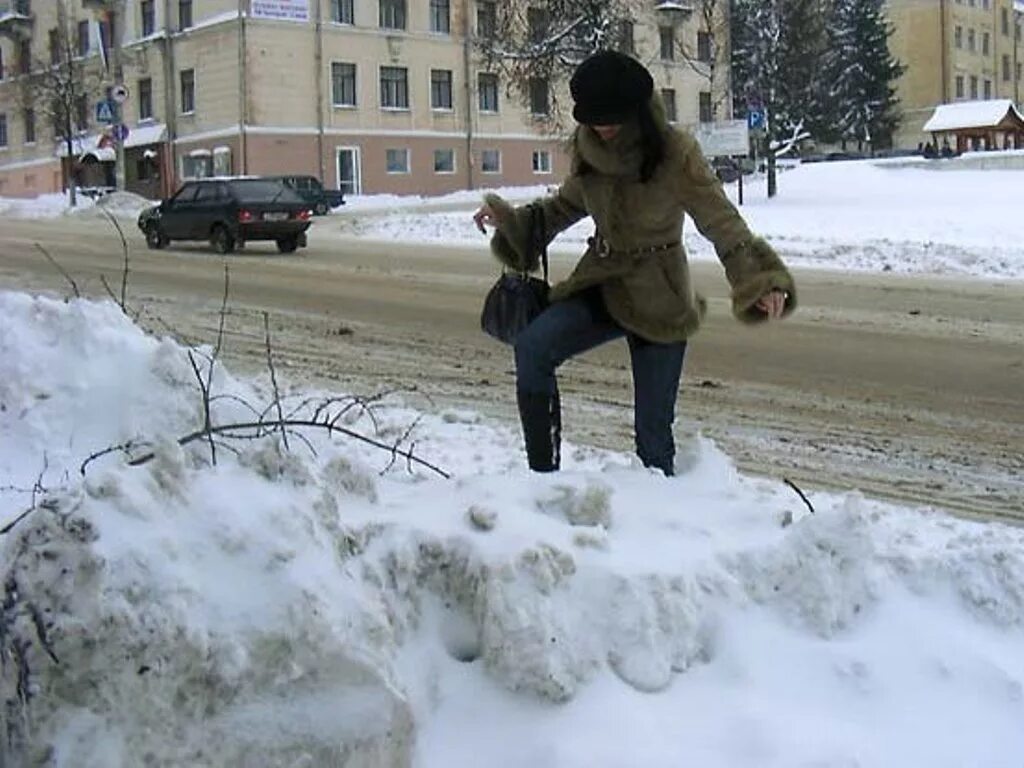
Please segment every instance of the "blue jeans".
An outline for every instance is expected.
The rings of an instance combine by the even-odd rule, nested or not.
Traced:
[[[569,358],[615,339],[626,337],[630,350],[634,390],[634,423],[636,452],[645,466],[661,469],[667,475],[673,475],[675,447],[672,433],[677,395],[687,342],[654,343],[625,330],[614,321],[605,308],[598,289],[592,289],[551,305],[519,334],[514,345],[518,393],[554,396],[557,392],[556,369]]]

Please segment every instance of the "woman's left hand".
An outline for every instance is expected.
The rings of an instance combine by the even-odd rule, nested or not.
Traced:
[[[773,289],[758,300],[756,306],[766,314],[768,320],[773,320],[780,319],[783,314],[788,296],[784,291],[777,289]]]

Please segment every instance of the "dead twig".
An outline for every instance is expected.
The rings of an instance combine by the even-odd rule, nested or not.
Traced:
[[[445,479],[450,479],[450,474],[431,463],[415,455],[410,451],[402,450],[349,429],[335,425],[329,421],[314,421],[305,419],[286,420],[278,426],[288,429],[316,429],[326,431],[330,434],[338,433],[388,452],[409,462],[431,470]],[[221,436],[244,431],[265,429],[266,424],[261,421],[250,422],[213,426],[195,431],[177,439],[178,444],[184,446],[199,440],[208,440],[215,436]],[[155,454],[150,452],[128,461],[129,466],[141,466],[153,460]],[[119,450],[115,447],[96,454],[95,458]]]
[[[263,312],[264,327],[265,333],[265,343],[267,362],[270,374],[274,397],[273,405],[276,409],[278,417],[278,424],[286,450],[290,450],[288,440],[280,394],[273,361],[269,322],[269,313]]]
[[[208,438],[212,464],[216,466],[217,462],[216,449],[216,444],[213,438],[212,428],[210,396],[208,386],[196,362],[195,355],[192,350],[188,350],[187,357],[200,389],[203,412],[204,430]],[[214,365],[212,359],[209,364],[210,368]]]
[[[783,478],[785,484],[787,485],[795,491],[803,501],[812,514],[815,514],[815,510],[813,506],[801,489],[791,480],[787,478]]]
[[[48,261],[70,284],[76,298],[81,298],[81,294],[76,282],[73,278],[51,255],[40,243],[36,242],[34,245]]]
[[[127,239],[122,228],[113,215],[103,207],[98,205],[103,215],[111,222],[118,234],[121,242],[124,262],[122,271],[120,296],[119,305],[126,314],[128,314],[126,301],[129,270],[129,247]]]

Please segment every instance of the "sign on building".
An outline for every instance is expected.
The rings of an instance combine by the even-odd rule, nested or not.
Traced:
[[[733,120],[714,123],[703,123],[693,127],[693,131],[706,157],[747,155],[749,149],[749,132],[747,120]]]
[[[309,5],[308,0],[251,0],[251,17],[257,18],[304,22],[309,20]]]

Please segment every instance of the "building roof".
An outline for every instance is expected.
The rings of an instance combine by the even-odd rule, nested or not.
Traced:
[[[959,102],[937,106],[933,114],[923,127],[923,132],[939,132],[978,128],[1003,128],[1016,127],[1024,129],[1024,117],[1019,113],[1010,99],[998,99],[992,100]]]

